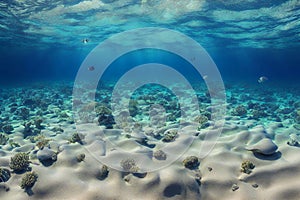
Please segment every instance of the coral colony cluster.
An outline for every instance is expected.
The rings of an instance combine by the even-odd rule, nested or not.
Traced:
[[[45,167],[55,169],[58,161],[63,163],[66,158],[71,166],[88,164],[91,158],[82,150],[71,153],[77,147],[87,145],[88,137],[70,127],[75,127],[71,112],[72,108],[71,99],[71,87],[59,85],[60,86],[47,88],[47,93],[42,92],[41,88],[1,90],[2,95],[8,95],[6,99],[2,98],[0,127],[2,132],[0,134],[0,149],[10,155],[10,160],[8,165],[4,163],[0,168],[0,182],[6,184],[6,192],[9,192],[9,188],[11,177],[17,177],[20,187],[26,191],[39,187],[39,177],[42,178],[43,174],[38,175],[40,168]],[[123,130],[119,137],[124,141],[133,141],[152,151],[152,158],[154,162],[162,162],[167,161],[170,155],[161,149],[157,148],[158,145],[172,143],[178,140],[180,133],[176,127],[180,120],[179,107],[173,94],[168,93],[163,90],[152,95],[148,95],[154,88],[146,87],[143,92],[135,94],[129,105],[130,115],[133,121],[129,122],[125,120],[121,123],[116,123],[108,102],[111,87],[107,86],[96,99],[96,101],[86,103],[76,99],[72,102],[81,105],[80,112],[82,123],[91,123],[105,130]],[[300,101],[295,97],[290,97],[287,102],[284,93],[276,93],[269,91],[260,92],[255,89],[244,91],[240,88],[233,88],[228,96],[228,112],[226,120],[229,125],[225,125],[225,134],[229,135],[238,128],[232,123],[238,121],[245,131],[261,125],[277,124],[276,129],[281,130],[290,129],[291,133],[285,140],[285,145],[293,147],[299,147],[300,113]],[[245,155],[252,156],[251,160],[260,159],[276,159],[280,154],[275,140],[275,136],[264,132],[261,136],[245,143],[241,150]],[[194,130],[194,138],[201,140],[204,132],[211,129],[211,113],[209,107],[210,101],[205,93],[199,92],[198,94],[200,113],[191,123],[197,123],[199,127]],[[219,169],[208,165],[202,166],[202,160],[195,154],[181,158],[182,163],[181,167],[189,173],[193,172],[194,179],[200,187],[206,171],[213,173]],[[125,173],[124,180],[129,184],[132,180],[131,174],[140,178],[147,177],[147,173],[139,173],[140,168],[138,160],[134,158],[124,158],[119,164]],[[147,124],[149,109],[152,104],[163,104],[166,108],[166,122],[158,123],[152,127]],[[106,165],[99,165],[95,176],[100,181],[106,181],[115,170]],[[254,167],[260,168],[259,164],[255,165],[249,160],[244,160],[240,165],[240,171],[245,177],[255,173]],[[240,183],[234,182],[229,190],[235,191],[240,189]],[[89,113],[95,112],[96,119],[91,119]],[[259,187],[257,183],[252,183],[253,188]],[[143,132],[144,136],[139,138],[137,134]],[[251,136],[241,136],[241,140],[248,138]],[[17,98],[16,93],[21,94]],[[239,163],[235,167],[239,169]],[[65,158],[66,154],[70,157]]]

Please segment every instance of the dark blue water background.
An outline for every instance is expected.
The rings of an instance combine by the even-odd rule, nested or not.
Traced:
[[[77,49],[66,49],[51,47],[42,49],[28,48],[6,48],[3,45],[0,51],[0,78],[1,86],[16,84],[25,84],[38,81],[58,81],[63,80],[70,81],[74,81],[78,70],[81,64],[90,51],[95,47],[91,45],[87,46],[83,46]],[[265,76],[269,78],[269,82],[280,83],[286,83],[299,84],[300,70],[300,55],[299,57],[300,48],[282,49],[228,48],[218,48],[214,49],[206,49],[216,64],[222,76],[224,81],[251,82],[255,83],[260,76]],[[174,55],[159,51],[149,52],[136,52],[123,56],[113,63],[106,75],[116,78],[120,75],[122,69],[129,68],[145,63],[154,62],[165,64],[184,71],[186,75],[194,76],[195,71],[191,69],[188,63]]]

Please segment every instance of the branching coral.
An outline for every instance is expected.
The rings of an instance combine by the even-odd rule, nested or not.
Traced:
[[[38,174],[36,172],[32,171],[33,172],[28,172],[23,175],[20,186],[21,188],[27,190],[25,189],[29,189],[34,186],[34,185],[38,178]]]
[[[20,152],[18,153],[12,157],[11,158],[11,162],[10,160],[9,166],[10,168],[17,172],[25,170],[29,167],[30,162],[29,160],[29,156],[28,154],[23,152]]]

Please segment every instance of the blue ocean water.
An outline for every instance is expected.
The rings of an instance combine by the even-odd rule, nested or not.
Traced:
[[[232,0],[228,1],[221,1],[187,0],[175,2],[171,1],[149,1],[145,0],[103,1],[94,0],[88,1],[54,1],[50,3],[46,1],[17,1],[1,1],[0,38],[1,42],[0,53],[0,78],[1,84],[12,84],[16,83],[49,80],[74,80],[78,69],[89,52],[105,39],[123,31],[136,28],[151,27],[160,27],[172,29],[183,33],[195,40],[206,49],[218,67],[224,80],[231,80],[256,82],[259,77],[264,76],[268,77],[270,82],[278,83],[287,81],[291,81],[295,84],[299,83],[300,66],[299,49],[300,51],[299,32],[300,5],[298,0],[281,0],[261,2],[253,0],[245,1]],[[119,62],[120,66],[136,61],[147,62],[147,60],[141,61],[141,54],[137,54]],[[174,60],[172,56],[156,54],[155,56],[162,57],[171,65],[180,63]],[[85,44],[81,41],[87,37],[89,42]]]

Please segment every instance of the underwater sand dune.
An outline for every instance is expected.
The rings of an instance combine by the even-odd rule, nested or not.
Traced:
[[[102,137],[104,133],[114,143],[127,150],[138,151],[142,149],[151,152],[150,159],[157,163],[167,160],[173,156],[167,153],[157,152],[159,146],[165,143],[179,142],[180,140],[172,135],[176,121],[163,125],[159,134],[158,128],[151,132],[149,127],[141,127],[148,131],[147,140],[139,141],[132,131],[120,131],[120,127],[116,127],[112,124],[100,124],[101,120],[79,124],[76,129],[71,113],[71,99],[70,86],[58,85],[47,88],[47,93],[35,87],[30,90],[22,87],[14,90],[9,98],[2,98],[3,102],[1,109],[1,124],[0,173],[0,193],[1,199],[44,199],[51,200],[66,199],[115,200],[144,199],[148,200],[219,199],[242,200],[265,199],[280,200],[284,199],[295,200],[300,199],[300,160],[298,111],[300,105],[291,93],[290,99],[294,101],[292,105],[285,100],[284,93],[275,93],[267,98],[274,103],[281,106],[271,108],[255,89],[241,92],[241,88],[233,85],[228,96],[228,113],[222,134],[210,154],[204,158],[199,158],[199,149],[204,142],[215,142],[205,140],[205,135],[211,131],[209,117],[201,117],[203,124],[193,133],[194,141],[190,148],[175,162],[159,170],[145,173],[138,170],[139,164],[129,161],[120,164],[125,170],[126,166],[129,172],[122,172],[102,164],[97,157],[104,157],[113,153],[115,149],[104,142]],[[95,107],[102,112],[108,112],[101,105]],[[44,99],[49,103],[41,102],[36,99]],[[13,95],[22,93],[21,97]],[[137,110],[137,118],[141,116]],[[204,116],[206,111],[200,111]],[[7,92],[4,88],[2,95]],[[271,113],[269,109],[275,109]]]

